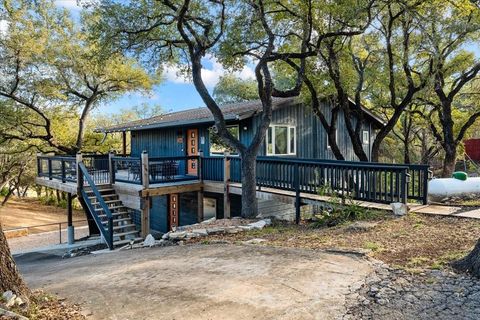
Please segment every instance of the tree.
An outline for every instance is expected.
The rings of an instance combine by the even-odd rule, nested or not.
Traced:
[[[15,1],[5,0],[0,8],[1,19],[8,22],[8,29],[0,38],[0,99],[12,102],[28,115],[29,121],[18,121],[13,131],[0,133],[3,138],[18,141],[35,140],[45,143],[52,150],[70,154],[74,154],[82,148],[85,126],[88,116],[93,109],[123,93],[133,90],[148,90],[156,82],[135,61],[115,52],[107,52],[96,42],[88,38],[84,30],[71,21],[66,11],[60,10],[56,7],[54,1],[47,0],[37,1]],[[59,143],[53,131],[54,116],[61,108],[69,113],[78,113],[77,134],[75,141],[67,145]]]
[[[220,77],[219,81],[215,87],[213,93],[213,97],[219,105],[238,102],[243,102],[256,99],[258,98],[257,87],[257,82],[253,79],[241,79],[232,74],[228,74]]]
[[[424,46],[428,49],[433,67],[433,83],[430,89],[418,99],[424,104],[425,108],[424,116],[430,125],[433,134],[444,151],[442,177],[450,177],[455,168],[458,148],[468,131],[476,122],[480,115],[480,105],[477,98],[480,81],[479,75],[480,69],[480,59],[464,47],[471,41],[478,41],[480,34],[480,11],[469,1],[460,1],[454,5],[447,3],[434,3],[423,11],[419,12],[421,19],[429,22],[423,25],[422,31],[428,36]]]

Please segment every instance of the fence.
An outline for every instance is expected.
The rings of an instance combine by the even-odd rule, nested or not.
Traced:
[[[58,244],[64,243],[63,239],[67,240],[66,233],[67,232],[66,227],[68,224],[68,222],[59,222],[53,223],[29,226],[21,226],[13,228],[4,229],[3,231],[8,239],[17,238],[21,236],[35,235],[39,235],[52,234],[52,236],[47,238],[43,239],[43,241],[35,240],[37,246],[43,246],[60,243]],[[88,229],[87,220],[76,220],[71,222],[76,228],[81,227],[85,227],[85,234],[78,234],[77,239],[88,235]],[[57,237],[53,234],[58,232]],[[58,242],[54,240],[54,239],[58,239]],[[17,233],[20,236],[16,236]]]

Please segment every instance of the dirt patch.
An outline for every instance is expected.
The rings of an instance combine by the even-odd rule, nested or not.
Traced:
[[[37,200],[32,198],[12,198],[5,207],[0,208],[0,221],[4,230],[23,227],[30,227],[28,230],[29,234],[39,233],[49,231],[53,231],[58,230],[58,225],[38,227],[32,228],[31,226],[41,225],[53,223],[66,222],[67,220],[67,213],[66,209],[53,206],[44,205]],[[84,211],[74,210],[73,215],[73,220],[85,220],[86,218],[83,212]],[[86,223],[75,223],[75,226],[81,226],[86,225]]]
[[[347,224],[330,228],[313,228],[306,226],[278,225],[261,230],[231,235],[216,235],[200,241],[206,242],[215,240],[238,241],[244,241],[259,238],[267,240],[261,244],[263,245],[302,248],[321,249],[335,248],[354,249],[366,249],[371,250],[370,255],[392,266],[405,268],[415,272],[424,268],[437,269],[445,267],[448,262],[458,258],[471,250],[480,236],[480,221],[469,219],[429,216],[411,213],[407,216],[399,218],[388,217],[374,221],[371,227],[358,230]]]
[[[224,245],[187,245],[124,251],[66,259],[37,260],[20,257],[17,262],[23,275],[29,286],[55,293],[81,304],[84,309],[91,312],[90,319],[267,319],[339,319],[346,311],[346,296],[355,288],[359,288],[368,274],[373,270],[369,262],[360,257],[327,253],[314,250],[250,246]]]

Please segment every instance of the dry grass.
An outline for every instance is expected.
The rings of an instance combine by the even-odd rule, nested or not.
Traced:
[[[318,249],[337,248],[348,249],[371,249],[370,255],[393,266],[404,268],[411,271],[420,271],[426,268],[437,269],[446,267],[450,261],[456,260],[472,249],[475,243],[480,236],[480,221],[469,219],[429,216],[413,213],[401,218],[395,218],[388,216],[376,221],[376,225],[367,231],[357,232],[349,230],[348,224],[330,228],[312,228],[307,225],[298,226],[284,225],[269,227],[262,230],[232,235],[219,235],[208,239],[219,239],[233,241],[242,241],[257,238],[267,239],[264,245],[295,247]]]

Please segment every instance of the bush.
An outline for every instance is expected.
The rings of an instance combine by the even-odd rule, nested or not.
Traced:
[[[368,220],[377,219],[384,216],[385,212],[359,206],[351,199],[340,199],[335,193],[329,193],[331,200],[325,207],[325,208],[321,213],[314,216],[314,222],[312,223],[312,227],[325,227],[323,226],[332,227],[349,221]]]

